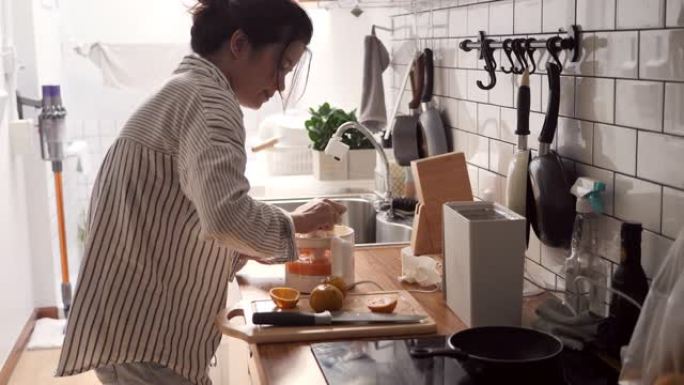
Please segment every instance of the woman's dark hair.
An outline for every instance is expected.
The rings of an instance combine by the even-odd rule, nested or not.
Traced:
[[[304,10],[292,0],[200,0],[191,10],[193,17],[193,25],[191,29],[191,47],[193,51],[202,56],[214,53],[239,29],[245,33],[253,47],[257,49],[271,43],[283,43],[288,44],[294,41],[300,41],[306,44],[310,42],[313,31],[312,21]]]

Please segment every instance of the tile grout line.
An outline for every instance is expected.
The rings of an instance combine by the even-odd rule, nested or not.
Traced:
[[[660,216],[659,231],[661,234],[664,233],[664,201],[665,197],[664,192],[664,186],[661,185],[660,188],[661,189]]]
[[[637,31],[637,59],[636,57],[637,64],[637,78],[641,80],[641,69],[640,65],[641,61],[641,31]]]
[[[684,193],[684,188],[678,187],[661,182],[639,176],[635,174],[630,174],[620,171],[606,168],[599,165],[593,164],[593,155],[592,158],[592,163],[590,164],[577,159],[561,156],[561,158],[572,161],[582,166],[586,166],[623,176],[652,184],[669,188]],[[476,132],[471,131],[456,127],[448,126],[449,129],[454,130],[488,139],[506,143],[510,145],[516,145],[503,139],[489,137]],[[596,127],[594,127],[594,135],[592,138],[592,154],[594,153],[593,148],[595,142],[594,138],[596,134]]]
[[[663,101],[662,110],[662,118],[660,130],[660,131],[657,132],[665,133],[666,111],[667,100],[666,99],[667,94],[666,91],[668,83],[665,81],[663,81],[663,86],[662,103]]]
[[[618,81],[614,79],[613,82],[613,91],[612,89],[613,95],[612,94],[613,103],[613,123],[611,124],[616,124],[617,126],[617,83]]]
[[[682,134],[653,130],[621,124],[595,120],[585,118],[576,116],[576,111],[574,116],[566,115],[559,115],[559,118],[563,118],[581,121],[582,122],[592,123],[606,125],[632,130],[642,133],[649,133],[681,139],[684,139],[684,134]],[[515,109],[515,106],[500,105],[493,103],[470,99],[466,99],[447,95],[443,95],[435,94],[436,97],[456,100],[466,102],[483,104],[510,109]],[[531,110],[531,113],[543,115],[545,113],[540,110]],[[393,92],[399,89],[398,88],[392,87]],[[409,91],[405,91],[404,94],[409,94]],[[609,80],[621,80],[619,79],[606,79]],[[614,115],[613,120],[615,120],[615,113]]]
[[[633,28],[627,29],[606,29],[586,30],[582,30],[582,34],[592,34],[596,33],[611,34],[617,34],[629,32],[661,32],[680,31],[684,30],[684,26],[677,26],[675,27],[667,27],[663,28],[657,27]],[[523,36],[531,34],[547,36],[545,35],[553,36],[558,34],[557,32],[551,33],[549,32],[531,33],[514,32],[510,34],[487,34],[487,37],[492,38],[504,38],[508,36]],[[479,34],[467,34],[465,35],[458,35],[436,36],[433,38],[437,40],[450,39],[468,39],[477,38]],[[413,40],[413,38],[403,38],[395,39],[393,38],[388,41],[395,42]]]
[[[561,77],[573,77],[577,78],[579,77],[593,79],[618,80],[638,81],[661,82],[667,82],[677,84],[684,84],[684,80],[673,79],[655,78],[632,77],[620,76],[606,76],[583,74],[566,73],[561,75]],[[435,66],[436,70],[438,68],[452,70],[467,70],[483,72],[488,72],[481,67],[463,67],[459,66],[455,67],[451,66]],[[390,67],[398,66],[405,67],[409,64],[407,63],[390,62]],[[530,75],[537,75],[541,76],[545,75],[545,72],[536,72]],[[504,74],[499,68],[494,72],[499,75]],[[479,62],[479,59],[475,60]]]

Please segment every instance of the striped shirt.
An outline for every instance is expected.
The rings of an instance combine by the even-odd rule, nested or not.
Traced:
[[[71,375],[110,364],[142,362],[155,363],[168,367],[195,384],[211,384],[207,374],[209,361],[217,349],[221,335],[214,323],[217,312],[225,306],[228,282],[247,257],[267,263],[279,263],[295,258],[294,229],[289,214],[273,206],[254,200],[248,196],[249,184],[244,175],[246,159],[242,113],[227,79],[211,62],[192,54],[183,60],[171,79],[131,117],[105,157],[95,183],[90,204],[89,227],[84,259],[56,375]]]

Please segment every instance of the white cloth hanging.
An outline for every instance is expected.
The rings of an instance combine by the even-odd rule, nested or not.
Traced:
[[[73,49],[80,55],[89,58],[101,71],[105,85],[110,87],[124,89],[139,89],[146,90],[158,88],[173,72],[182,58],[191,52],[189,44],[174,44],[170,43],[158,44],[117,44],[97,42],[77,46]]]

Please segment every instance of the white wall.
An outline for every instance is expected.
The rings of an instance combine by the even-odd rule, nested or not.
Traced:
[[[344,109],[358,108],[361,100],[363,67],[364,37],[370,33],[373,23],[386,27],[391,27],[391,21],[389,17],[392,12],[387,9],[368,9],[359,17],[353,16],[348,9],[332,9],[328,10],[314,7],[306,7],[314,23],[314,33],[310,47],[313,53],[313,59],[311,67],[311,74],[307,91],[300,105],[304,107],[315,106],[324,101],[328,101]],[[381,30],[376,30],[376,34],[384,43],[389,51],[391,47],[391,34]],[[391,78],[387,69],[386,74],[387,83]]]
[[[27,185],[32,187],[24,193],[27,204],[27,219],[31,248],[34,306],[54,306],[61,300],[58,292],[60,272],[56,220],[55,197],[52,176],[48,164],[40,159],[37,134],[34,130],[34,152],[22,158],[23,166],[22,170]],[[17,60],[17,88],[24,97],[40,98],[40,86],[44,84],[60,84],[62,80],[62,64],[59,32],[60,12],[55,2],[39,0],[24,1],[12,0],[13,38]],[[36,118],[36,112],[30,106],[23,109],[26,117]]]
[[[0,267],[0,306],[3,310],[0,319],[0,364],[5,361],[21,329],[29,317],[33,308],[33,296],[31,266],[31,251],[27,218],[27,205],[24,194],[32,187],[23,179],[23,163],[21,158],[15,157],[9,144],[8,120],[13,114],[11,99],[5,99],[0,105],[0,172],[0,210]],[[5,42],[11,38],[11,32],[8,25],[9,4],[3,1],[0,5],[1,14],[0,21],[0,41]],[[15,94],[12,76],[0,76],[0,89],[11,95]],[[0,62],[0,75],[5,73],[4,63]]]

